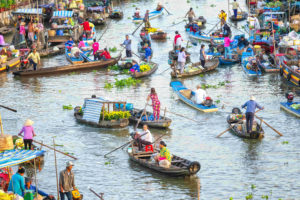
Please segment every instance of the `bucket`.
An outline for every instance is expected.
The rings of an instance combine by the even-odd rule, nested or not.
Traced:
[[[54,30],[48,30],[48,36],[51,37],[55,36],[56,35],[56,31]]]
[[[63,36],[64,34],[63,35],[63,30],[59,29],[56,31],[56,35],[59,36]]]

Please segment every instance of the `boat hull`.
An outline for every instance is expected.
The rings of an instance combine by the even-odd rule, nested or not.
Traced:
[[[300,110],[297,110],[293,108],[286,102],[281,102],[280,104],[280,108],[281,108],[289,113],[294,115],[300,118]],[[294,103],[300,104],[300,102],[296,102]]]

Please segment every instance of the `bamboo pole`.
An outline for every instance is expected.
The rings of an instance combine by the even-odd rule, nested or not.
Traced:
[[[38,190],[37,183],[37,179],[36,166],[36,157],[34,160],[34,166],[35,180],[36,193],[38,196]]]
[[[4,137],[4,134],[2,121],[1,114],[0,115],[0,122],[1,132],[1,136]]]
[[[54,154],[55,164],[56,177],[57,191],[57,199],[59,200],[60,199],[59,194],[59,183],[58,179],[57,164],[56,154],[55,147],[55,141],[53,137]]]

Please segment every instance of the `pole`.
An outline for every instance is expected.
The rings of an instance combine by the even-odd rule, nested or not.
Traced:
[[[229,0],[228,1],[228,15],[231,15],[230,13],[229,6]],[[230,16],[227,17],[229,18]]]
[[[37,27],[39,24],[39,11],[38,4],[38,0],[37,1]],[[39,44],[39,29],[37,32],[37,48]]]
[[[59,184],[58,179],[57,164],[56,154],[55,147],[55,141],[53,137],[54,154],[55,162],[56,179],[57,187],[57,199],[59,200],[60,199],[59,194]]]
[[[273,27],[273,21],[271,21],[272,25],[272,29],[273,41],[273,45],[274,51],[273,49],[274,59],[276,57],[276,53],[275,40],[275,35]]]
[[[100,193],[100,195],[96,193],[93,189],[89,188],[89,190],[99,198],[99,199],[104,200],[103,196],[104,194],[105,193]]]
[[[38,194],[38,190],[37,187],[38,189],[37,183],[37,179],[36,166],[36,157],[34,160],[34,166],[35,180],[36,194]]]
[[[0,122],[1,132],[1,136],[4,137],[4,134],[2,121],[1,114],[0,115]]]

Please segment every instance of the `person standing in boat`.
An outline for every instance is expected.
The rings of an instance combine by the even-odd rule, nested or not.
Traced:
[[[83,30],[85,34],[85,37],[88,38],[89,38],[89,36],[91,32],[90,24],[88,20],[88,18],[86,18],[86,20],[81,24],[79,25],[82,25],[84,30]]]
[[[188,56],[187,54],[186,56],[185,49],[186,48],[182,47],[179,52],[178,55],[178,60],[177,58],[178,66],[179,70],[180,68],[180,73],[181,75],[184,71],[186,60],[186,59]]]
[[[158,121],[160,117],[160,102],[158,98],[157,94],[155,90],[155,88],[151,88],[151,91],[147,98],[147,100],[148,102],[151,98],[152,102],[152,106],[153,110],[154,121]]]
[[[72,190],[77,190],[75,186],[74,175],[72,169],[74,165],[71,161],[68,161],[66,164],[66,169],[60,172],[59,181],[59,189],[61,200],[65,200],[65,197],[66,195],[68,200],[72,200]]]
[[[225,55],[225,57],[224,55],[225,59],[228,59],[229,56],[229,59],[232,59],[231,51],[230,46],[230,44],[234,41],[230,39],[229,36],[230,35],[225,35],[224,40]]]
[[[227,15],[224,10],[221,10],[220,14],[218,16],[221,22],[221,28],[223,26],[227,19]]]
[[[167,147],[166,143],[163,141],[161,141],[159,147],[160,149],[160,153],[154,157],[155,161],[160,164],[159,165],[159,166],[163,166],[164,167],[169,168],[171,164],[171,154],[168,148]]]
[[[98,58],[98,57],[97,53],[99,49],[99,44],[96,40],[96,39],[93,40],[94,42],[92,46],[93,50],[94,60],[95,62]]]
[[[239,5],[238,1],[237,3],[236,0],[233,0],[235,1],[231,3],[232,5],[232,6],[233,11],[234,15],[235,20],[237,17]]]
[[[34,137],[36,136],[32,125],[33,125],[34,122],[32,120],[28,119],[27,119],[24,124],[23,128],[21,130],[18,135],[21,136],[22,133],[24,133],[23,141],[24,143],[24,148],[30,150],[31,150],[33,140],[33,136]]]
[[[188,16],[189,25],[190,24],[192,23],[194,18],[196,18],[196,16],[194,12],[192,6],[189,11],[186,13],[185,17]]]
[[[181,47],[181,43],[182,45],[183,40],[181,36],[178,31],[175,31],[174,43],[173,43],[175,51],[176,49],[180,49]]]
[[[205,50],[205,46],[206,45],[202,44],[200,50],[200,59],[201,65],[204,69],[205,67],[206,57]]]
[[[142,151],[143,149],[143,145],[152,145],[153,141],[153,137],[151,133],[148,128],[148,125],[144,124],[146,125],[143,125],[143,131],[144,132],[140,133],[137,132],[135,136],[135,140],[137,141],[138,145],[139,151]]]
[[[143,19],[144,25],[146,29],[148,28],[152,28],[151,27],[149,20],[150,20],[149,17],[149,10],[147,10],[145,14]]]
[[[128,35],[126,35],[126,38],[122,45],[124,45],[126,50],[126,57],[132,57],[131,46],[131,38],[130,40]]]
[[[255,101],[255,97],[253,96],[251,96],[249,101],[247,101],[243,106],[242,104],[242,108],[243,108],[247,107],[246,114],[246,123],[247,133],[253,132],[252,131],[252,129],[254,118],[256,108],[261,109],[259,110],[263,110],[265,108],[261,106]]]
[[[37,69],[37,65],[40,64],[40,56],[38,52],[37,53],[36,49],[37,48],[33,49],[33,53],[32,51],[27,58],[29,61],[32,66],[33,64],[33,68],[35,72]]]

